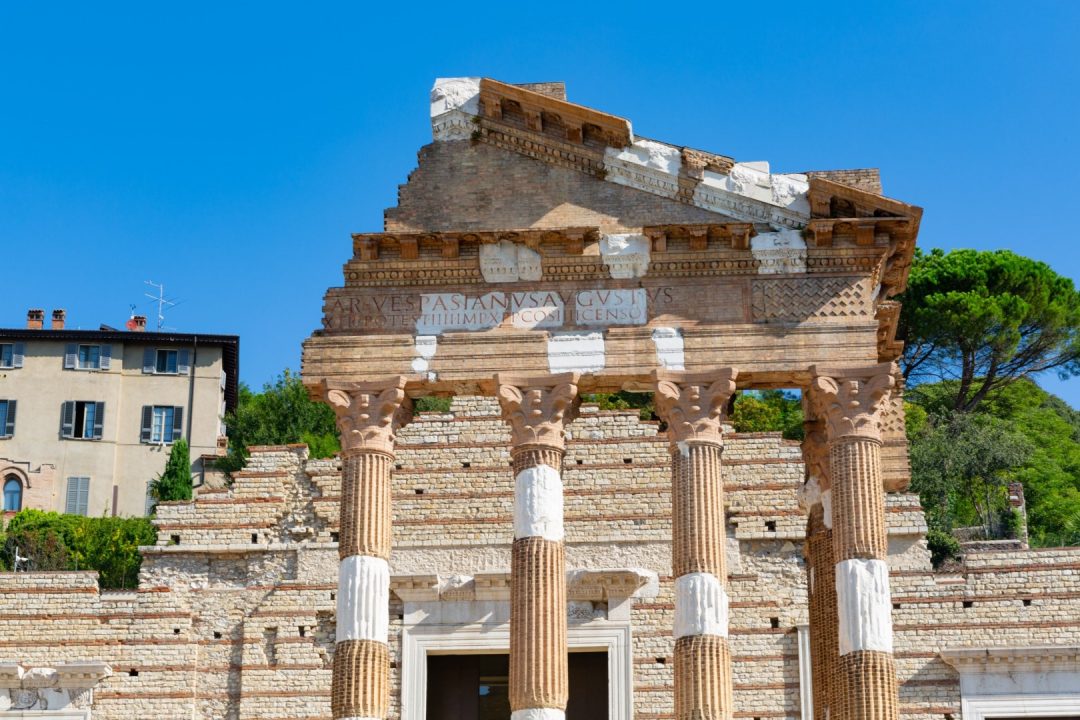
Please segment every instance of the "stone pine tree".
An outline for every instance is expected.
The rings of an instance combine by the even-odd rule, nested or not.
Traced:
[[[179,439],[173,445],[165,468],[160,476],[151,482],[150,493],[156,504],[162,502],[192,500],[193,488],[190,467],[190,456],[188,444],[185,440]]]

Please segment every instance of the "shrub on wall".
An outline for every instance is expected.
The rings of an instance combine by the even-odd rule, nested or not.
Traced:
[[[1,556],[5,567],[11,569],[16,547],[20,555],[30,559],[31,569],[36,571],[79,570],[96,570],[99,574],[99,584],[103,589],[132,588],[137,586],[141,557],[138,551],[139,545],[153,545],[156,541],[156,531],[148,518],[88,517],[25,509],[14,516],[8,526]]]

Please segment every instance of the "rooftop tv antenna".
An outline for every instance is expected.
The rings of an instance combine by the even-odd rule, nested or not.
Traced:
[[[164,284],[157,284],[152,281],[148,280],[144,283],[153,288],[157,289],[158,294],[144,293],[145,296],[157,303],[157,322],[156,329],[159,331],[164,329],[165,310],[176,305],[178,303],[165,298],[165,288]]]

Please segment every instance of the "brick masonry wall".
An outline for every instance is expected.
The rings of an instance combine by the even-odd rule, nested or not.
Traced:
[[[160,507],[158,544],[147,550],[138,592],[98,592],[93,573],[0,574],[0,661],[40,666],[83,660],[109,662],[115,673],[98,686],[94,706],[96,718],[329,718],[330,666],[334,647],[339,471],[337,460],[308,460],[304,446],[254,448],[251,462],[229,490],[203,493],[193,502]],[[943,647],[1080,643],[1080,548],[978,553],[968,557],[962,575],[931,572],[917,497],[899,493],[888,500],[896,646],[904,718],[960,717],[958,677],[936,654]],[[565,467],[567,562],[570,569],[646,568],[660,576],[656,594],[634,600],[632,611],[635,717],[646,720],[672,717],[673,589],[670,561],[670,472],[667,442],[654,423],[638,421],[635,412],[601,412],[588,405],[570,426]],[[798,445],[771,434],[728,434],[724,458],[728,514],[731,632],[737,717],[799,718],[797,626],[807,621],[803,544],[805,521],[794,496],[804,474]],[[508,571],[513,483],[509,465],[509,434],[494,399],[461,397],[446,414],[422,414],[401,432],[394,482],[394,574],[452,574]],[[392,714],[399,718],[402,604],[391,600]]]

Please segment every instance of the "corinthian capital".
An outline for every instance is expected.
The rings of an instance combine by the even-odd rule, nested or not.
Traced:
[[[895,384],[895,366],[891,363],[884,363],[866,368],[837,370],[812,367],[814,377],[811,388],[811,401],[817,414],[825,420],[830,442],[844,437],[855,436],[881,440],[881,417],[889,403],[891,391]]]
[[[502,410],[503,419],[511,425],[513,445],[542,445],[562,449],[565,445],[564,434],[565,424],[575,419],[578,402],[577,384],[579,373],[564,373],[555,375],[531,377],[496,375],[497,393]]]
[[[667,423],[669,438],[673,443],[692,441],[722,442],[721,423],[725,418],[728,402],[735,391],[736,369],[729,368],[710,373],[696,374],[668,371],[654,371],[655,403],[658,414]]]
[[[411,419],[412,406],[404,391],[405,377],[397,376],[383,381],[356,383],[332,383],[324,380],[321,390],[322,399],[330,405],[336,414],[342,449],[345,454],[367,451],[377,451],[393,454],[397,430]]]

